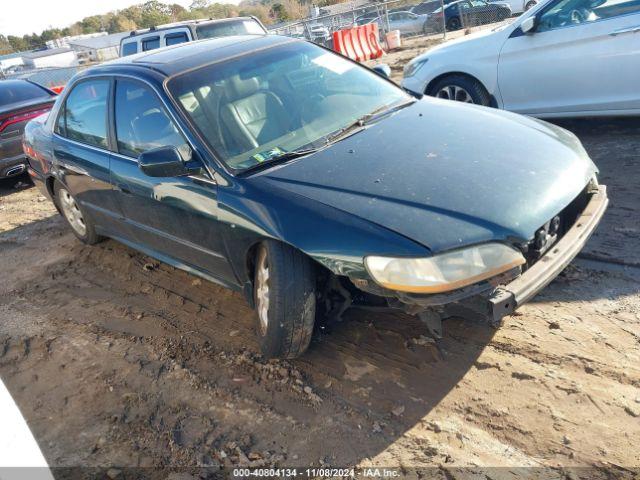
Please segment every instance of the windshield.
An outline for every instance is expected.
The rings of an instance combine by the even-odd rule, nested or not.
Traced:
[[[197,35],[198,39],[206,39],[218,37],[229,36],[253,34],[265,34],[264,29],[254,20],[237,20],[235,21],[230,21],[199,25],[196,28]]]
[[[322,146],[338,132],[350,126],[367,114],[408,101],[410,97],[399,88],[367,69],[310,43],[294,42],[200,68],[172,79],[168,84],[169,91],[220,159],[234,170],[242,170],[287,153]]]

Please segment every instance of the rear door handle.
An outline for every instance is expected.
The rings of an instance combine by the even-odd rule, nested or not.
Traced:
[[[615,36],[627,33],[636,33],[640,32],[640,25],[635,25],[637,26],[627,27],[613,31],[608,34],[611,36]]]

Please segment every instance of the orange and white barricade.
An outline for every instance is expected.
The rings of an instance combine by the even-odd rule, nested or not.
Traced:
[[[333,33],[333,49],[338,52],[356,61],[363,61],[381,57],[385,53],[379,41],[379,34],[377,22],[365,25],[357,26],[352,28],[340,30]]]

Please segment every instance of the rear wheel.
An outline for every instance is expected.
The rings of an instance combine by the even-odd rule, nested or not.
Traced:
[[[429,93],[429,94],[438,98],[486,106],[490,105],[490,97],[488,93],[481,83],[474,79],[466,76],[458,75],[449,75],[436,83]]]
[[[56,181],[55,190],[56,200],[63,216],[71,228],[75,236],[83,242],[87,244],[94,244],[103,239],[95,232],[95,228],[92,220],[79,205],[71,193],[60,183]]]
[[[256,256],[254,278],[254,300],[258,323],[257,328],[260,347],[264,356],[270,358],[294,358],[305,352],[311,340],[316,314],[316,300],[315,273],[311,260],[299,251],[287,245],[273,241],[267,241],[259,246]]]
[[[461,23],[459,18],[458,17],[454,17],[450,19],[449,19],[446,24],[447,26],[447,30],[459,30],[461,27]]]

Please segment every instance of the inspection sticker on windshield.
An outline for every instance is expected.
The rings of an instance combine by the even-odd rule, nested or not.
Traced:
[[[281,155],[286,152],[275,146],[273,149],[258,153],[251,157],[259,163],[263,162],[277,156]]]
[[[332,71],[337,74],[342,74],[350,69],[354,68],[354,64],[346,60],[341,58],[334,54],[326,53],[312,60],[316,64],[320,66],[328,69]]]

